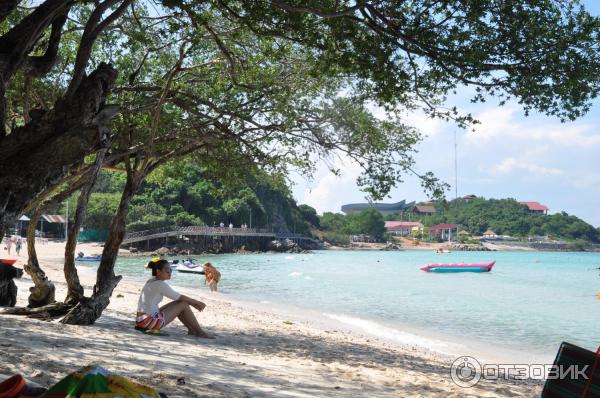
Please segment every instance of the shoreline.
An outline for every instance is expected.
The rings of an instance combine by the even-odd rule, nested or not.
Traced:
[[[1,315],[6,332],[0,339],[5,359],[0,365],[0,373],[19,373],[47,387],[79,367],[93,362],[165,392],[171,397],[280,396],[279,389],[291,390],[298,396],[408,396],[432,396],[463,397],[467,393],[471,396],[534,396],[541,391],[540,383],[507,381],[483,382],[466,391],[452,383],[449,372],[450,358],[431,351],[426,347],[411,344],[401,347],[371,336],[365,336],[338,326],[320,325],[318,321],[304,319],[301,313],[280,314],[266,306],[255,308],[227,296],[186,288],[177,288],[183,293],[199,298],[207,303],[207,309],[198,315],[200,322],[209,332],[218,334],[216,341],[197,340],[186,336],[183,326],[177,321],[165,328],[171,335],[166,337],[146,336],[133,330],[133,313],[141,283],[125,276],[115,290],[109,306],[94,326],[72,326],[15,316]],[[57,288],[56,299],[61,300],[65,293],[61,244],[49,243],[38,248],[40,263]],[[88,295],[95,280],[95,270],[77,267],[81,281]],[[19,289],[18,305],[26,304],[28,287],[32,285],[28,277],[17,281]],[[99,246],[81,245],[84,250],[100,250]],[[185,385],[176,384],[179,377],[185,377]],[[22,267],[24,256],[16,265]]]

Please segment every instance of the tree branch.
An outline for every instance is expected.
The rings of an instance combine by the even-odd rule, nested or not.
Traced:
[[[26,58],[21,68],[26,74],[32,77],[38,77],[47,74],[56,63],[59,46],[62,34],[62,29],[66,21],[66,15],[60,15],[53,22],[48,45],[46,51],[43,56],[31,56]]]
[[[122,0],[106,0],[93,11],[88,20],[81,39],[77,54],[71,81],[67,90],[66,98],[70,98],[75,93],[85,75],[85,71],[92,52],[93,46],[99,34],[126,11],[127,7],[131,4],[133,0],[123,0],[119,7],[101,22],[102,15],[106,12],[106,10]]]
[[[16,9],[18,5],[22,0],[3,0],[0,4],[0,23],[2,22]]]

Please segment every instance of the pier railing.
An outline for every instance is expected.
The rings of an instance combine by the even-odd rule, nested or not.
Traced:
[[[266,229],[252,228],[239,228],[219,227],[197,226],[187,226],[185,227],[173,226],[150,230],[138,231],[126,234],[122,244],[129,244],[142,241],[167,237],[182,235],[194,235],[217,236],[249,236],[276,237],[276,234]]]

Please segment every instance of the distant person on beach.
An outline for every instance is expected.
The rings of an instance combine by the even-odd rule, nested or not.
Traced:
[[[13,240],[12,236],[10,236],[5,239],[5,250],[7,250],[7,254],[10,255],[11,253],[11,249],[13,244]]]
[[[150,261],[146,267],[152,269],[152,278],[148,280],[142,289],[139,299],[136,320],[136,328],[156,333],[165,326],[170,323],[177,317],[188,329],[188,335],[204,338],[214,338],[205,332],[200,326],[190,307],[192,307],[199,311],[203,311],[206,305],[201,302],[184,295],[180,294],[174,290],[165,282],[171,278],[172,268],[167,260],[157,258]],[[165,296],[169,298],[173,301],[159,308],[159,304]]]
[[[22,247],[22,244],[23,242],[21,237],[18,237],[15,244],[15,250],[18,256],[20,256],[20,252]]]
[[[221,276],[220,272],[209,262],[203,264],[205,279],[205,284],[209,284],[208,285],[211,291],[216,292],[217,290],[217,285],[220,280]]]

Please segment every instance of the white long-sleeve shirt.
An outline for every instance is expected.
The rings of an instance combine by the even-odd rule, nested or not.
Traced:
[[[165,281],[157,279],[154,277],[147,281],[143,288],[138,301],[138,311],[147,314],[154,314],[159,312],[159,305],[165,296],[175,301],[180,299],[181,295],[170,287]]]

